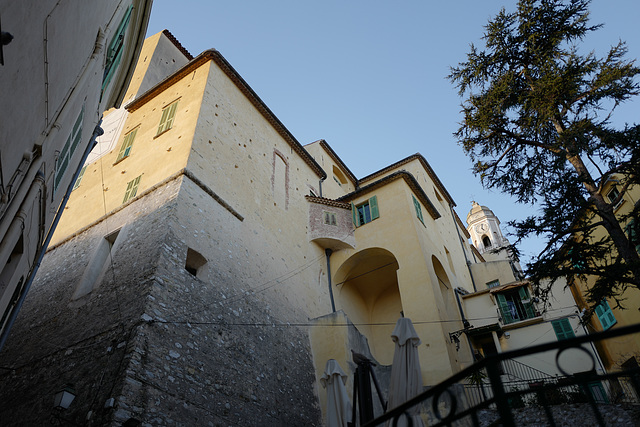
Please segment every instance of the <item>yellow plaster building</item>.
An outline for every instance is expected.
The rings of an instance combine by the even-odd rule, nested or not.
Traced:
[[[588,318],[587,325],[590,333],[640,323],[640,290],[630,287],[625,290],[622,303],[624,308],[618,307],[614,300],[606,300],[595,306],[587,302],[586,294],[595,281],[595,277],[587,277],[587,280],[581,280],[577,278],[571,289],[581,312],[592,312]],[[598,350],[606,369],[616,370],[637,368],[640,357],[640,336],[634,335],[620,337],[605,340],[598,343]],[[614,214],[619,218],[629,214],[640,199],[640,189],[636,186],[630,186],[621,199],[614,207]],[[602,191],[607,201],[613,203],[620,194],[621,184],[615,175],[603,185]],[[599,227],[593,235],[593,239],[597,240],[603,237],[605,232],[604,227]],[[631,233],[631,220],[627,220],[621,225],[628,235]],[[640,246],[636,246],[636,250],[640,251]]]
[[[105,131],[78,180],[44,261],[42,276],[16,327],[30,336],[8,342],[8,350],[0,356],[1,366],[21,366],[23,382],[11,391],[11,413],[0,414],[5,420],[20,414],[36,424],[39,418],[20,398],[38,381],[44,384],[62,380],[85,388],[85,399],[80,396],[70,419],[120,423],[131,420],[202,425],[203,421],[259,425],[320,425],[325,396],[319,381],[328,359],[336,359],[349,375],[348,389],[353,390],[352,349],[377,361],[377,372],[384,383],[395,350],[390,335],[399,316],[411,318],[423,344],[419,348],[424,386],[434,385],[474,362],[473,349],[454,340],[470,327],[465,321],[466,296],[483,292],[489,280],[516,281],[513,264],[507,259],[493,261],[490,267],[478,250],[469,243],[470,234],[454,210],[456,204],[423,155],[415,154],[358,180],[324,139],[302,146],[219,52],[210,49],[193,58],[167,30],[147,39],[122,107],[105,115]],[[105,382],[91,384],[80,373],[92,363],[105,372]],[[47,366],[64,361],[69,368],[42,382]],[[37,336],[59,336],[55,347],[42,346]],[[105,356],[105,342],[113,342]],[[30,358],[20,358],[28,349]]]

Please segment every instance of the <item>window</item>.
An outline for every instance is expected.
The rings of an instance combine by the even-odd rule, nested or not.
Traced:
[[[85,172],[87,166],[85,165],[81,170],[79,173],[77,178],[72,189],[72,191],[76,189],[80,186],[80,183]]]
[[[558,319],[551,322],[555,333],[558,340],[562,340],[572,338],[576,336],[567,317],[562,319]]]
[[[607,301],[603,299],[595,308],[595,312],[604,330],[606,330],[613,326],[617,321]]]
[[[417,217],[423,224],[424,226],[424,221],[422,213],[421,206],[418,200],[412,194],[412,197],[414,205],[416,212]]]
[[[125,136],[117,157],[116,163],[129,156],[138,128],[134,129],[127,134]]]
[[[333,212],[329,212],[325,211],[323,212],[324,218],[324,224],[331,225],[337,225],[336,216],[337,215]]]
[[[188,247],[185,264],[185,270],[191,274],[196,277],[202,266],[204,266],[207,262],[206,258],[202,255],[196,251]]]
[[[132,11],[133,5],[130,5],[123,18],[115,32],[108,46],[103,77],[102,92],[107,87],[117,68],[122,57],[125,35]]]
[[[173,124],[176,112],[177,104],[178,106],[178,101],[174,101],[174,102],[163,108],[160,122],[156,136],[157,136],[171,129]]]
[[[484,235],[482,238],[482,241],[485,248],[490,248],[491,246],[491,241],[488,236]]]
[[[83,296],[88,294],[98,287],[101,282],[104,275],[109,266],[112,259],[114,246],[121,231],[117,230],[100,239],[95,246],[94,252],[79,282],[77,282],[72,299],[75,300]]]
[[[610,203],[612,203],[617,199],[620,194],[619,190],[614,186],[607,192],[606,196]],[[614,205],[614,209],[616,209],[623,203],[624,199],[620,199],[617,204]]]
[[[127,187],[123,201],[123,203],[125,203],[135,197],[137,193],[137,191],[141,177],[140,175],[133,180],[128,182]]]
[[[640,254],[640,233],[637,225],[633,219],[625,226],[625,232],[627,235],[630,243],[635,246],[636,251]]]
[[[502,292],[496,294],[499,309],[501,313],[503,323],[508,324],[537,317],[533,304],[526,286],[522,286],[516,289]]]
[[[488,288],[492,288],[496,287],[500,285],[499,279],[497,279],[486,283],[486,285]]]
[[[56,161],[54,184],[54,194],[63,178],[70,161],[74,153],[82,138],[82,127],[84,112],[84,105],[73,126],[72,130],[67,140]]]
[[[379,212],[377,200],[377,196],[373,196],[364,203],[356,206],[352,202],[352,212],[354,225],[357,227],[365,224],[379,217]]]

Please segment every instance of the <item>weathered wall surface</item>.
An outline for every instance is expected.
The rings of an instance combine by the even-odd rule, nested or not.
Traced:
[[[148,425],[318,425],[320,420],[309,341],[306,330],[287,324],[288,303],[278,286],[256,288],[251,280],[268,282],[269,277],[261,277],[235,253],[233,234],[243,235],[242,223],[191,181],[182,176],[108,218],[109,232],[123,226],[114,246],[113,271],[107,270],[101,285],[80,300],[71,301],[73,290],[93,254],[96,239],[104,238],[103,221],[48,253],[41,278],[34,289],[5,351],[0,357],[0,365],[17,369],[3,374],[0,389],[5,404],[0,410],[3,425],[44,425],[48,420],[55,391],[72,382],[78,396],[64,416],[79,424],[118,425],[133,417]],[[208,260],[198,278],[184,269],[188,248],[195,249]],[[108,398],[115,398],[115,408],[103,408]],[[36,332],[22,341],[27,329]]]

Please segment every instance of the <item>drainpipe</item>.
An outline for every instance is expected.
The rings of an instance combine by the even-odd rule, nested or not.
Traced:
[[[466,249],[459,231],[457,223],[455,220],[455,214],[453,210],[453,208],[451,204],[449,204],[450,211],[452,215],[453,222],[461,244],[467,267],[470,275],[474,292],[477,292],[477,288],[476,285],[470,266],[470,262],[468,258],[467,259]]]
[[[454,288],[454,293],[456,297],[457,304],[459,309],[463,325],[465,332],[464,334],[467,340],[470,349],[472,360],[474,360],[474,353],[472,344],[470,339],[466,330],[468,330],[471,326],[467,319],[465,317],[463,308],[460,300],[459,291],[457,288]]]
[[[0,337],[0,351],[1,351],[8,337],[11,328],[25,299],[28,292],[38,270],[61,216],[63,212],[77,178],[88,156],[97,143],[96,138],[104,133],[101,127],[102,120],[101,118],[95,128],[89,143],[86,149],[61,202],[60,206],[54,218],[53,222],[41,247],[37,259],[30,272],[23,289],[17,302],[9,317]]]
[[[329,248],[325,248],[325,252],[327,264],[327,272],[329,291],[330,298],[332,310],[333,314],[334,313],[336,312],[333,293],[332,288],[331,272],[330,263],[330,257],[333,251]]]

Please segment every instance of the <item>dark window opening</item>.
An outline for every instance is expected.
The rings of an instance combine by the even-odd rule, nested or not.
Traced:
[[[194,276],[197,277],[199,271],[201,267],[205,265],[207,261],[206,258],[196,251],[188,247],[186,260],[185,265],[185,270]]]

